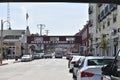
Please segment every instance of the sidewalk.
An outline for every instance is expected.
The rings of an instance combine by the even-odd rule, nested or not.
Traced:
[[[16,61],[14,60],[16,59],[9,59],[7,60],[3,60],[1,65],[0,63],[0,66],[11,64],[20,62],[20,60]]]

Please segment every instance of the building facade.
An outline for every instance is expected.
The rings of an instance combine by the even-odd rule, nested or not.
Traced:
[[[90,54],[90,50],[89,52],[90,46],[89,48],[90,44],[89,41],[90,43],[89,38],[89,23],[88,21],[86,25],[85,24],[82,30],[80,30],[77,34],[76,32],[76,36],[80,36],[81,38],[81,44],[79,44],[79,46],[80,54],[86,56]]]
[[[89,18],[90,22],[93,22],[92,26],[88,29],[90,29],[90,32],[94,32],[92,34],[92,38],[93,42],[92,43],[95,51],[95,55],[106,56],[111,56],[115,55],[117,51],[120,46],[120,21],[119,23],[120,19],[120,6],[119,6],[115,4],[103,4],[99,3],[101,4],[89,4]],[[102,42],[104,38],[104,42],[105,44],[103,47]],[[92,5],[92,13],[90,9],[91,8]],[[93,20],[90,19],[92,18]],[[94,14],[94,18],[93,16]],[[92,31],[91,29],[92,27]],[[104,47],[105,46],[107,47]]]
[[[3,53],[5,53],[7,55],[12,54],[16,56],[21,56],[19,55],[24,54],[26,49],[27,49],[26,46],[26,40],[27,42],[26,38],[27,40],[27,35],[30,35],[30,32],[28,27],[26,30],[13,30],[9,29],[7,30],[3,30],[3,35],[2,36],[3,38],[2,43],[2,47],[6,46],[8,49],[8,50],[3,49]],[[0,36],[1,34],[1,29],[0,31]]]

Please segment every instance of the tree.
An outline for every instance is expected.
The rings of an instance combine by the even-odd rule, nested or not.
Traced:
[[[102,48],[104,55],[105,55],[107,48],[108,48],[106,39],[104,38],[102,38],[100,43],[99,47]]]
[[[102,38],[99,46],[101,48],[104,50],[108,49],[107,48],[107,42],[105,38]]]

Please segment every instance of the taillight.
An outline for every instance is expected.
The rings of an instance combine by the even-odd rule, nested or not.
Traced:
[[[88,72],[83,72],[85,71],[81,72],[81,77],[91,77],[95,74]]]

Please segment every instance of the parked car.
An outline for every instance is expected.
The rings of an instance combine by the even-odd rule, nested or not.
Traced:
[[[63,57],[62,53],[57,52],[56,54],[55,52],[55,58],[62,58]]]
[[[52,54],[51,53],[47,53],[46,55],[45,53],[43,57],[46,58],[52,58]]]
[[[120,80],[120,49],[119,49],[116,56],[115,57],[113,62],[105,66],[104,66],[101,68],[102,72],[102,76],[101,80]]]
[[[15,55],[11,53],[12,54],[7,54],[7,59],[14,59],[15,57]]]
[[[33,60],[33,56],[28,54],[26,54],[21,57],[21,62],[33,61],[31,60]]]
[[[73,73],[73,78],[76,78],[77,72],[80,67],[78,68],[79,67],[74,67],[75,64],[76,65],[77,65],[81,66],[82,64],[83,59],[84,61],[85,56],[81,56],[79,59],[79,60],[76,61],[76,62],[73,66],[73,70],[72,75]]]
[[[41,53],[34,53],[33,56],[34,59],[38,59],[42,58],[40,54]]]
[[[98,57],[92,56],[88,56],[86,57],[85,57],[80,66],[78,65],[74,65],[74,67],[78,67],[80,69],[78,69],[76,77],[77,77],[77,80],[89,80],[87,79],[92,80],[101,80],[101,75],[102,77],[101,71],[102,73],[101,68],[102,67],[107,64],[109,63],[113,63],[112,62],[114,58],[115,57]]]
[[[42,59],[44,55],[44,53],[39,53],[41,57]]]
[[[70,63],[73,57],[73,56],[77,55],[75,56],[80,56],[80,53],[70,53],[68,59],[68,68],[70,68]]]
[[[77,61],[82,57],[84,56],[82,56],[74,55],[71,61],[70,62],[69,72],[73,73],[71,72],[73,72],[74,63],[75,65]]]

